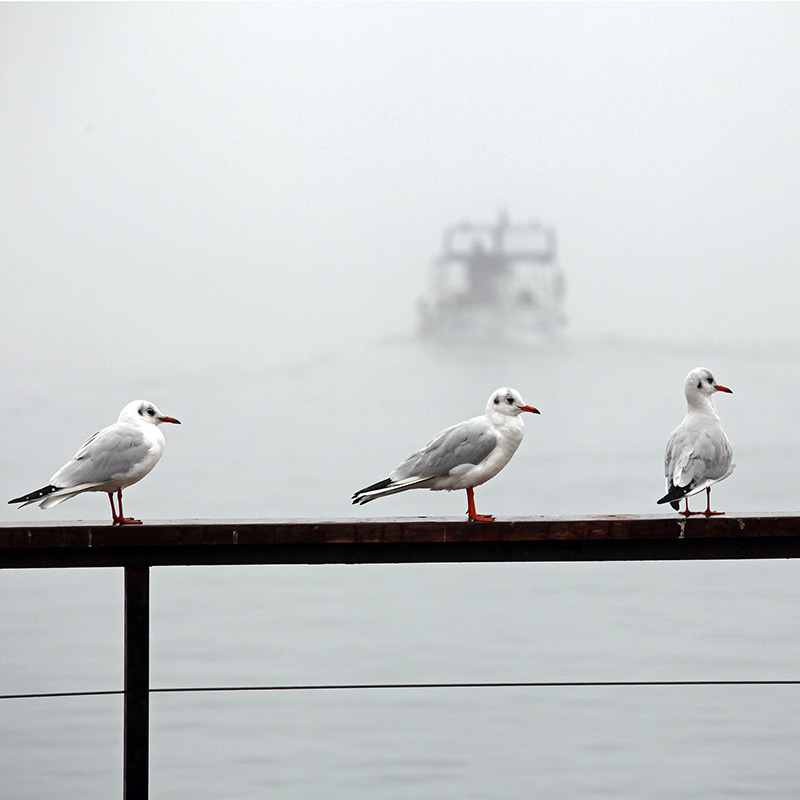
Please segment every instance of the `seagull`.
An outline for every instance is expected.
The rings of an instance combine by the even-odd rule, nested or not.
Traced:
[[[179,420],[162,414],[151,402],[137,399],[123,408],[116,423],[102,429],[89,438],[72,459],[53,475],[48,485],[32,493],[10,500],[10,504],[19,503],[23,506],[38,502],[41,508],[46,509],[86,491],[102,491],[108,493],[112,512],[112,525],[141,524],[141,520],[123,516],[122,490],[142,479],[151,471],[161,457],[165,442],[163,434],[157,426],[163,422],[180,424]],[[114,492],[118,496],[119,513],[114,506]]]
[[[459,423],[441,432],[420,450],[401,463],[387,478],[358,491],[352,497],[353,504],[363,504],[383,496],[415,488],[446,490],[466,489],[468,504],[467,514],[470,521],[494,521],[494,516],[476,514],[473,489],[497,475],[509,461],[521,443],[524,433],[524,424],[520,416],[521,412],[541,413],[535,408],[525,404],[519,392],[506,386],[496,390],[488,400],[485,414]]]
[[[665,455],[666,495],[657,501],[658,505],[669,502],[677,511],[680,506],[679,499],[685,498],[685,511],[678,512],[686,516],[702,513],[707,517],[723,513],[710,510],[710,491],[713,484],[728,477],[736,465],[732,463],[732,447],[720,424],[719,417],[711,398],[717,392],[733,393],[728,387],[718,384],[710,370],[703,368],[696,368],[687,375],[684,388],[688,409],[682,423],[673,431],[667,444]],[[707,495],[707,507],[705,512],[690,512],[688,508],[688,496],[701,492],[704,488]]]

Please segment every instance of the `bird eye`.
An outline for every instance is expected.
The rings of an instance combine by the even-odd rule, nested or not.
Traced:
[[[708,378],[707,376],[707,381],[710,385],[711,384],[713,383],[713,378],[710,376]]]
[[[148,415],[153,416],[155,416],[155,411],[153,407],[149,407],[147,410]]]
[[[513,404],[513,397],[511,396],[507,396],[506,401],[509,404]]]

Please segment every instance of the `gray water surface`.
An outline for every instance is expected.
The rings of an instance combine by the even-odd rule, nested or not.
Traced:
[[[184,423],[168,430],[165,456],[152,475],[126,493],[126,511],[147,518],[462,516],[465,493],[406,492],[359,508],[348,504],[352,491],[377,479],[443,427],[480,412],[493,388],[510,383],[543,414],[526,420],[526,438],[507,469],[475,493],[478,510],[501,516],[603,513],[655,513],[663,487],[661,460],[666,437],[683,415],[682,379],[693,366],[709,366],[735,392],[716,401],[739,467],[711,493],[716,506],[728,512],[796,512],[798,358],[787,344],[744,351],[708,344],[694,352],[658,343],[568,340],[541,350],[436,351],[408,341],[383,343],[349,355],[259,370],[144,376],[139,392]],[[509,564],[159,568],[152,570],[151,685],[155,687],[312,684],[534,681],[787,680],[800,678],[800,583],[794,561],[753,562]],[[683,798],[794,797],[800,789],[800,687],[650,687],[363,690],[155,695],[151,697],[151,785],[153,798]],[[0,679],[3,693],[119,689],[122,684],[122,576],[119,570],[40,570],[0,572]],[[0,795],[4,798],[107,798],[121,795],[122,701],[120,697],[0,701]],[[41,485],[89,433],[85,418],[63,421],[55,396],[28,384],[2,412],[16,460],[4,459],[0,479],[9,496]],[[50,510],[2,508],[3,520],[106,518],[103,495],[85,495]],[[97,426],[111,421],[131,396],[130,386],[71,387],[70,403],[95,403]],[[777,391],[763,391],[776,373],[782,375]]]

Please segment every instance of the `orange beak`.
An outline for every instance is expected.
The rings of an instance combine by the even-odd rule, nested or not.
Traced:
[[[725,386],[721,385],[716,385],[715,387],[716,391],[720,391],[728,393],[733,393],[731,389]]]
[[[159,422],[164,422],[177,424],[181,424],[179,420],[176,419],[168,416],[163,416],[159,417]]]
[[[521,406],[519,407],[521,411],[529,412],[537,414],[541,413],[535,408],[529,405],[524,405],[526,406]]]

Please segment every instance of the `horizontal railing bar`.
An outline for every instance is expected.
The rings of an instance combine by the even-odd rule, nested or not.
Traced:
[[[297,564],[504,561],[650,560],[800,557],[800,517],[785,515],[738,515],[712,518],[629,517],[533,518],[481,523],[436,519],[404,519],[353,521],[211,521],[163,522],[137,526],[113,527],[109,525],[69,523],[47,526],[0,526],[0,568],[231,564]]]
[[[747,538],[766,534],[784,536],[800,535],[800,515],[784,513],[749,513],[707,517],[695,515],[687,519],[679,515],[616,515],[536,517],[499,519],[494,522],[469,522],[463,519],[426,517],[353,519],[181,520],[155,521],[139,525],[114,526],[110,523],[77,521],[51,522],[0,523],[0,550],[37,547],[87,547],[173,545],[191,546],[201,544],[255,544],[437,542],[596,539],[638,539],[736,536]]]
[[[168,521],[116,527],[109,524],[83,522],[0,524],[0,568],[268,564],[392,563],[420,562],[626,560],[660,560],[800,557],[800,516],[785,514],[743,514],[685,519],[678,515],[608,516],[514,518],[476,524],[459,519],[411,518],[352,520],[260,520]]]
[[[800,686],[800,680],[748,680],[717,680],[618,681],[552,681],[518,682],[385,683],[377,684],[316,684],[253,686],[182,687],[152,688],[148,690],[150,694],[250,692],[308,691],[357,690],[464,689],[497,688],[559,688],[656,687],[721,686]],[[102,691],[50,692],[0,695],[0,700],[57,698],[123,695],[125,690],[107,690]]]

